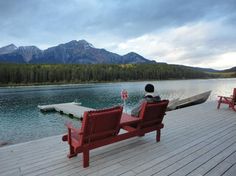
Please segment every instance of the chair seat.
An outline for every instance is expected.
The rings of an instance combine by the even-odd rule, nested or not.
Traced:
[[[121,117],[120,124],[121,128],[122,126],[126,126],[136,124],[140,122],[142,120],[140,118],[131,116],[131,115],[124,113],[123,113]]]

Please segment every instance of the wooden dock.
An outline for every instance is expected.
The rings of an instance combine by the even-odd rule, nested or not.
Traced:
[[[80,105],[80,103],[72,102],[70,103],[53,104],[49,105],[39,105],[38,108],[43,112],[49,112],[56,111],[62,114],[65,114],[71,117],[76,117],[74,118],[81,119],[83,117],[83,113],[86,111],[94,110],[94,109],[86,107]]]
[[[170,175],[177,176],[182,176],[186,175],[197,176],[216,176],[220,175],[225,176],[231,175],[236,176],[236,113],[224,106],[219,110],[216,109],[216,102],[212,103],[208,103],[168,112],[164,120],[165,127],[162,131],[161,142],[155,143],[155,133],[150,133],[142,137],[138,137],[96,149],[90,151],[90,167],[86,168],[82,167],[82,154],[69,160],[66,156],[69,146],[61,141],[61,135],[28,142],[0,148],[0,176],[34,176],[38,175],[49,176],[82,176],[86,175],[107,176],[134,176],[132,175],[145,176],[157,175],[164,176]]]

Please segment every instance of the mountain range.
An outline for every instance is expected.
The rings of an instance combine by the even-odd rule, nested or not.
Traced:
[[[77,40],[72,40],[72,41],[42,50],[35,46],[22,46],[18,47],[13,44],[0,48],[0,62],[9,63],[18,63],[22,64],[26,63],[37,64],[127,64],[148,63],[154,63],[156,62],[147,59],[136,53],[132,52],[122,56],[118,54],[110,52],[104,49],[100,49],[96,48],[91,44],[84,40],[75,41]]]
[[[147,59],[140,55],[134,52],[131,52],[123,56],[103,49],[96,48],[90,43],[85,40],[72,40],[72,41],[42,50],[35,46],[20,46],[18,47],[13,44],[8,45],[0,48],[0,63],[5,63],[28,64],[139,64],[143,63],[147,64],[158,63],[155,61]],[[223,70],[217,70],[209,68],[205,68],[185,66],[187,68],[188,68],[204,72],[236,72],[236,66],[229,69]]]

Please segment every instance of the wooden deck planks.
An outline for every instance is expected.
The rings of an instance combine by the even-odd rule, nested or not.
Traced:
[[[164,167],[165,168],[185,157],[201,149],[211,143],[214,142],[220,138],[224,137],[228,134],[230,130],[228,129],[221,132],[209,135],[201,139],[199,139],[187,145],[172,152],[171,152],[163,157],[157,158],[147,163],[142,165],[135,169],[135,172],[140,173],[143,171],[145,172],[139,175],[151,174],[156,172]],[[149,168],[154,167],[157,169],[151,169]],[[160,164],[164,166],[162,168],[160,165]],[[158,163],[158,167],[155,167],[157,165]],[[168,164],[168,165],[166,164],[167,162]]]
[[[96,149],[91,151],[90,160],[90,167],[86,169],[82,168],[82,155],[71,159],[66,158],[68,148],[67,144],[61,142],[61,136],[57,136],[15,145],[0,148],[0,175],[27,175],[31,176],[36,175],[56,175],[60,176],[73,175],[112,175],[121,175],[125,176],[140,175],[171,175],[192,175],[205,174],[210,175],[219,174],[230,175],[236,170],[235,166],[236,152],[236,113],[227,109],[216,110],[216,104],[212,103],[204,104],[167,113],[164,121],[165,127],[162,131],[162,135],[161,142],[155,143],[155,133],[148,134],[141,138],[134,138],[114,144]]]
[[[236,174],[236,164],[235,164],[227,170],[222,176],[235,176]]]
[[[232,167],[232,164],[223,161],[223,162],[220,163],[215,167],[211,170],[204,175],[206,176],[220,176],[225,173],[228,169]]]
[[[182,159],[186,154],[188,157],[188,152],[190,152],[191,153],[194,148],[199,141],[195,142],[195,141],[191,144],[187,144],[186,146],[185,142],[182,147],[184,148],[180,148],[177,144],[177,147],[176,145],[177,151],[174,150],[174,146],[167,154],[163,155],[162,157],[160,152],[160,156],[156,155],[153,155],[157,157],[152,157],[151,152],[146,158],[147,159],[141,159],[143,160],[137,162],[137,161],[125,167],[130,168],[137,173],[139,173],[146,167],[142,167],[143,165],[147,167],[146,168],[149,168],[144,172],[139,175],[150,175],[155,173],[164,167],[164,168],[174,163],[180,159]],[[204,143],[202,143],[199,147],[204,146]],[[143,156],[144,154],[143,158],[145,158],[145,154],[144,152]],[[189,147],[189,151],[185,151],[188,149]],[[158,163],[158,165],[157,165],[154,163]],[[122,170],[118,171],[121,172],[122,172]]]
[[[199,167],[195,170],[190,173],[190,175],[194,175],[199,174],[204,175],[211,171],[212,170],[216,170],[213,168],[218,167],[218,165],[222,162],[228,162],[231,166],[236,162],[236,158],[234,158],[234,162],[229,162],[227,161],[229,157],[231,157],[233,154],[235,157],[235,144],[231,146],[219,154],[217,155],[216,156],[205,163],[202,164],[201,167]]]
[[[193,170],[196,168],[200,168],[204,167],[203,164],[203,163],[210,162],[210,164],[214,163],[213,166],[213,168],[216,164],[216,162],[220,163],[223,159],[232,153],[232,150],[234,150],[236,146],[234,142],[232,145],[232,142],[227,141],[227,142],[214,148],[209,148],[209,150],[202,154],[200,150],[200,154],[196,152],[191,156],[185,160],[178,161],[179,166],[177,171],[173,171],[172,174],[175,175],[187,175]],[[207,172],[212,168],[212,165],[205,165]],[[201,172],[203,176],[204,174],[206,174]],[[223,158],[221,158],[219,159],[218,156]],[[216,157],[218,160],[218,161],[215,159]],[[206,148],[203,150],[206,150],[207,146]],[[166,169],[169,170],[169,168]]]
[[[164,147],[164,149],[169,149],[167,150],[162,150],[162,148],[158,147],[157,146],[161,144],[162,143],[155,143],[155,145],[157,145],[151,152],[150,148],[148,147],[139,146],[134,149],[136,151],[131,151],[128,153],[121,153],[120,156],[116,157],[118,159],[113,160],[109,159],[108,161],[110,161],[107,163],[111,164],[114,162],[121,162],[122,165],[124,165],[124,163],[127,159],[128,158],[132,159],[132,157],[135,157],[140,154],[141,156],[131,162],[131,161],[127,163],[125,166],[125,167],[120,168],[120,170],[116,170],[116,171],[112,173],[115,175],[117,174],[118,176],[120,173],[133,168],[134,167],[145,163],[153,157],[157,157],[158,155],[156,154],[162,155],[166,153],[164,152],[170,151],[174,148],[180,146],[175,144],[177,144],[177,140],[175,141],[171,141],[174,143],[170,143],[170,146],[174,147],[173,148],[169,147],[170,148],[166,148],[169,146],[167,143]],[[105,162],[108,162],[106,161],[105,161],[100,160],[97,162],[101,161],[100,167]],[[181,140],[182,144],[180,143],[178,144],[184,145],[187,143]],[[150,151],[149,153],[146,153],[146,151]],[[190,139],[187,138],[188,141],[188,143]],[[129,163],[133,164],[132,165],[128,164]],[[152,154],[155,153],[155,155]],[[142,158],[141,160],[139,159]],[[88,172],[90,171],[89,169]]]

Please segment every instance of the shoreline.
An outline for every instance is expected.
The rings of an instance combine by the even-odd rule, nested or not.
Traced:
[[[56,83],[47,83],[25,84],[0,84],[0,88],[18,88],[31,87],[38,87],[55,86],[71,86],[82,85],[95,84],[99,84],[120,83],[137,82],[146,82],[151,81],[149,82],[158,81],[177,81],[194,80],[211,80],[232,79],[236,79],[236,78],[232,77],[233,78],[229,78],[225,77],[227,78],[205,78],[187,79],[171,79],[153,80],[136,80],[118,81],[100,81],[82,82],[78,82],[72,83],[68,82]]]

